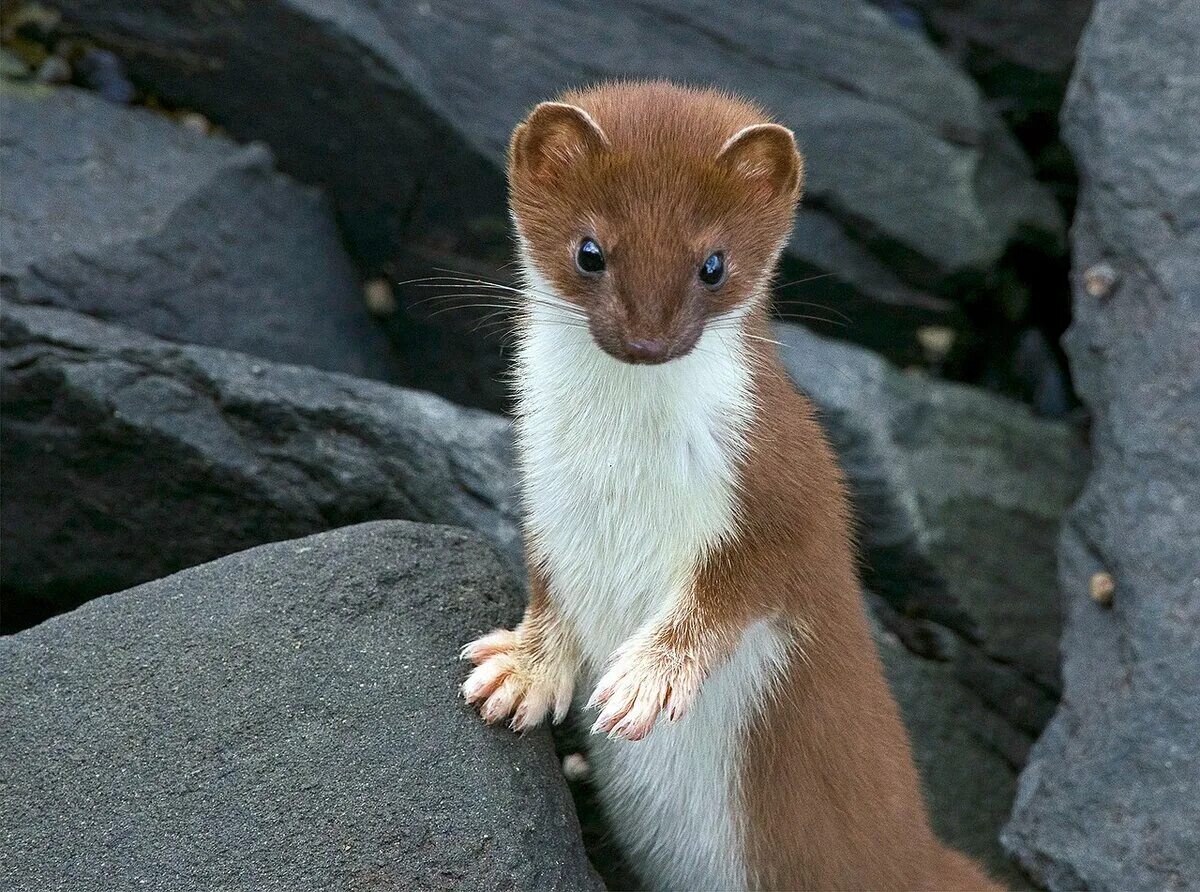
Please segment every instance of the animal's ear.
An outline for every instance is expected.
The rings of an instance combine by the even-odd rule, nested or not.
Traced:
[[[536,107],[526,120],[515,129],[509,148],[509,163],[512,170],[536,175],[547,172],[564,169],[584,157],[607,150],[609,143],[607,136],[593,118],[583,109],[573,105],[556,102],[543,102]]]
[[[800,193],[804,171],[803,160],[797,149],[793,132],[777,124],[758,124],[743,128],[728,139],[717,155],[717,161],[735,174],[745,178],[769,198],[784,197],[795,199]]]

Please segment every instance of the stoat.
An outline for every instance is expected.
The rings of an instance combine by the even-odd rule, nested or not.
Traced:
[[[768,324],[768,288],[793,221],[805,170],[792,133],[750,103],[721,93],[656,83],[616,83],[572,93],[537,106],[511,137],[508,173],[525,286],[516,367],[518,449],[531,593],[525,617],[515,630],[497,630],[467,645],[463,655],[476,664],[462,691],[488,722],[507,720],[518,731],[564,717],[578,685],[595,711],[592,759],[603,805],[629,860],[651,886],[664,889],[997,889],[971,860],[942,844],[931,832],[910,748],[870,634],[854,560],[845,484],[809,402],[794,389],[782,368]]]

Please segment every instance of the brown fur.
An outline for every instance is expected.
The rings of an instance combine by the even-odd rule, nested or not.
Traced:
[[[795,642],[783,677],[748,733],[741,791],[750,886],[785,889],[996,889],[973,862],[937,841],[929,825],[909,744],[870,635],[853,558],[846,488],[810,403],[793,389],[771,344],[764,293],[791,226],[804,170],[790,133],[770,122],[758,107],[723,94],[651,83],[608,85],[564,96],[561,103],[541,106],[515,131],[510,151],[512,202],[518,228],[537,267],[561,296],[586,311],[597,344],[619,358],[627,341],[651,336],[668,340],[676,357],[691,350],[708,320],[749,301],[753,307],[746,324],[756,406],[740,480],[737,537],[704,562],[691,592],[643,646],[672,683],[660,706],[676,719],[709,672],[732,654],[749,624],[767,617],[788,631]],[[550,634],[569,655],[551,660],[559,669],[577,658],[535,567],[534,591],[526,621],[504,643],[542,663]],[[517,672],[487,678],[467,695],[501,718],[536,684]],[[574,267],[574,253],[583,237],[597,238],[609,263],[605,276],[588,279]],[[729,278],[718,290],[701,287],[695,273],[709,252],[725,252]],[[651,732],[655,715],[638,728],[619,727],[631,740]],[[476,662],[496,651],[477,642]],[[728,144],[736,133],[763,123],[735,144]],[[514,686],[508,695],[487,699],[504,685]],[[550,700],[549,683],[534,701]],[[521,728],[529,724],[529,710],[518,715]]]
[[[790,618],[802,643],[765,713],[750,731],[743,784],[747,816],[746,851],[758,887],[778,889],[998,889],[970,860],[940,844],[930,829],[907,738],[870,635],[854,565],[846,491],[836,462],[807,400],[794,391],[773,351],[758,341],[756,388],[761,403],[743,478],[741,534],[727,554],[716,556],[705,569],[701,588],[715,601],[754,599],[756,613]]]

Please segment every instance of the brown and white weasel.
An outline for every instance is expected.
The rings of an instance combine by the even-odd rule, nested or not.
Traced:
[[[477,664],[462,689],[490,723],[506,719],[519,731],[565,715],[580,677],[592,685],[589,705],[599,709],[592,758],[602,800],[630,860],[656,889],[996,889],[972,861],[939,843],[930,829],[909,745],[869,632],[852,551],[849,511],[842,477],[808,401],[796,392],[782,369],[768,326],[768,287],[791,227],[804,173],[793,135],[754,105],[723,94],[656,83],[616,83],[574,93],[538,106],[513,134],[508,158],[512,207],[526,282],[516,370],[518,434],[531,595],[524,621],[514,630],[498,630],[466,646],[464,656]]]

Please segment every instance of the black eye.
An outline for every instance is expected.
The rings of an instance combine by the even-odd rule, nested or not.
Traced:
[[[722,253],[718,252],[710,255],[702,265],[699,271],[699,278],[702,283],[711,288],[719,286],[725,280],[725,265]]]
[[[605,270],[606,265],[603,252],[597,242],[590,238],[585,238],[581,243],[577,252],[576,260],[579,270],[585,274],[594,275],[601,273]]]

